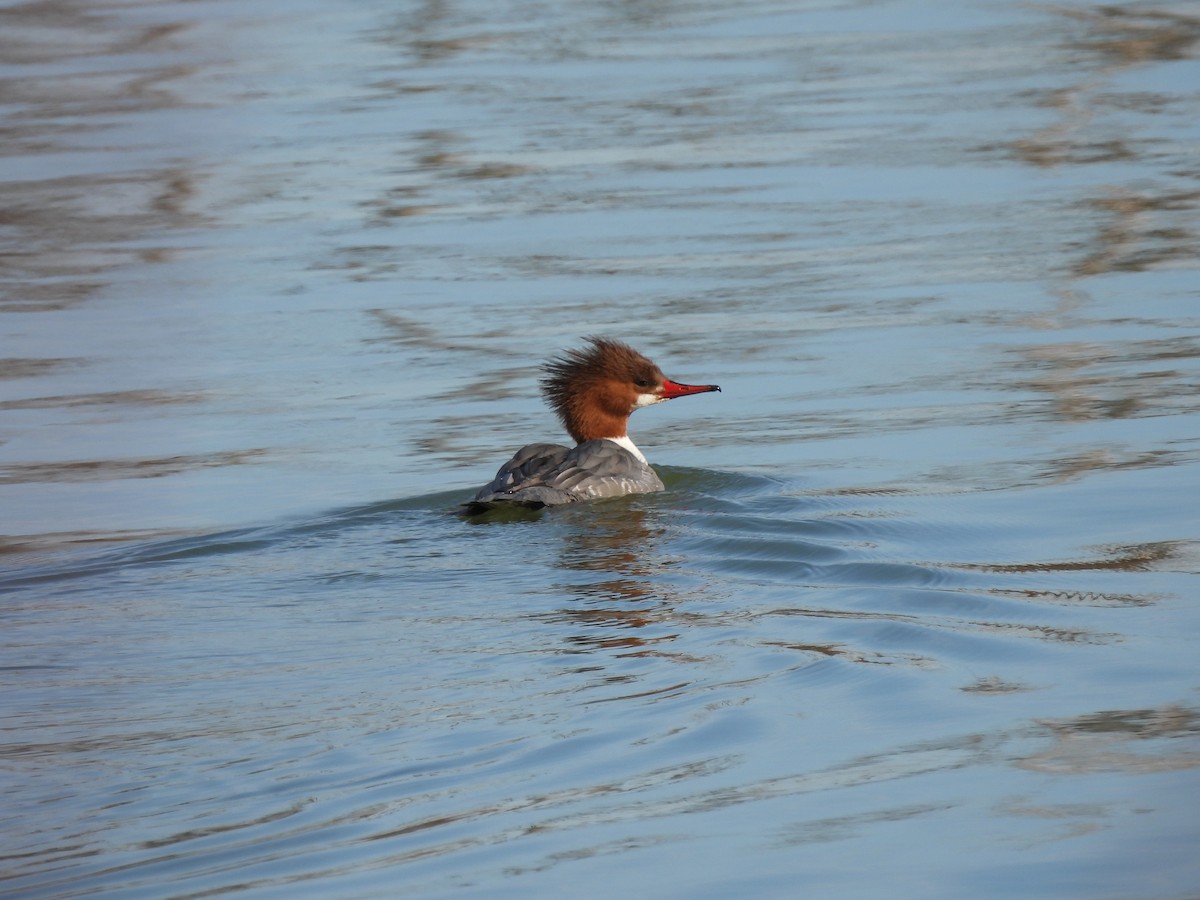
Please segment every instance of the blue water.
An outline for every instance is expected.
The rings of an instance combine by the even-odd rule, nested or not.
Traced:
[[[1185,898],[1200,892],[1200,703],[1197,692],[1200,457],[1197,100],[1200,19],[1185,5],[696,2],[610,5],[148,2],[0,6],[5,141],[0,148],[0,761],[0,893],[24,897],[399,896]],[[630,430],[667,485],[666,492],[530,514],[465,521],[454,511],[523,442],[563,439],[536,391],[537,363],[593,332],[630,341],[676,379],[724,389],[636,412]]]

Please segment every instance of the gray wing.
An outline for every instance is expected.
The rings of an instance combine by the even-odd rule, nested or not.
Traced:
[[[625,449],[610,441],[601,439],[586,442],[571,450],[556,468],[545,477],[547,486],[574,494],[576,499],[596,499],[633,493],[643,493],[663,490],[663,484],[651,468]]]
[[[517,503],[536,507],[662,490],[662,482],[652,469],[623,448],[607,440],[587,441],[573,449],[554,444],[532,444],[523,448],[499,470],[494,480],[479,491],[467,507],[469,513],[481,512],[497,504]]]
[[[512,458],[499,469],[493,481],[479,490],[472,502],[484,502],[509,495],[510,500],[513,493],[523,488],[544,484],[543,479],[561,465],[571,451],[566,446],[544,443],[523,446]]]

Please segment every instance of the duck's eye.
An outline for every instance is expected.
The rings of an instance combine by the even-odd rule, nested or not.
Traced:
[[[648,390],[653,387],[653,383],[649,380],[644,378],[640,378],[635,381],[635,386],[639,388],[639,389]]]

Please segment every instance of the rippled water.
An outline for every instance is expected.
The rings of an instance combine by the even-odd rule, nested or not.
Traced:
[[[0,891],[13,896],[494,896],[1193,897],[1200,888],[1200,714],[1195,603],[1200,565],[1199,19],[1189,4],[661,3],[59,2],[0,4],[0,284]],[[675,377],[724,390],[636,413],[632,434],[666,481],[667,492],[534,514],[463,521],[453,511],[521,442],[561,438],[536,393],[537,362],[591,332],[628,339]]]

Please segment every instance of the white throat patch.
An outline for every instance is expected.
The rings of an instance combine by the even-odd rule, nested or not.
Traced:
[[[634,408],[641,408],[663,402],[666,398],[660,395],[649,393],[639,393],[636,397]]]
[[[622,436],[624,437],[605,438],[616,444],[629,452],[641,462],[648,465],[647,461],[645,457],[628,436]]]

